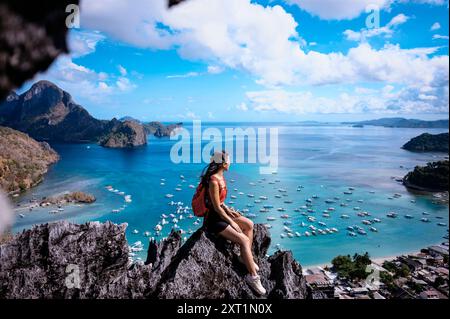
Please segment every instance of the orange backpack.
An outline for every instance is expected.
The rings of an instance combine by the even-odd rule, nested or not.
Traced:
[[[208,214],[209,209],[206,204],[206,190],[204,186],[200,183],[197,188],[192,200],[192,208],[195,215],[195,216],[200,217],[204,217]]]

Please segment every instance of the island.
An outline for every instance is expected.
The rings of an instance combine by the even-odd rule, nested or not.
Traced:
[[[0,188],[10,194],[16,194],[24,191],[36,185],[42,181],[50,166],[59,160],[59,155],[45,142],[38,142],[26,134],[6,127],[0,127]]]
[[[78,192],[67,193],[62,195],[49,197],[45,197],[40,201],[39,206],[43,207],[55,205],[59,206],[71,204],[90,204],[95,203],[96,199],[93,195],[78,191]]]
[[[153,135],[158,138],[169,137],[175,133],[177,129],[181,128],[184,124],[181,122],[174,124],[170,124],[166,125],[162,123],[157,121],[149,122],[143,122],[139,120],[129,116],[125,116],[120,119],[120,121],[125,122],[132,122],[137,123],[143,126],[145,131],[147,135]]]
[[[403,149],[415,152],[442,152],[449,153],[449,133],[445,133],[433,135],[434,134],[425,133],[412,139],[408,142],[402,147]]]
[[[29,90],[20,95],[12,92],[0,106],[0,124],[28,134],[33,138],[39,141],[70,143],[99,143],[107,147],[122,147],[139,146],[147,144],[147,137],[143,133],[143,128],[141,124],[130,125],[129,122],[123,122],[116,119],[108,120],[99,120],[90,115],[88,111],[73,100],[70,94],[49,81],[38,81]],[[110,143],[103,141],[111,139]]]
[[[449,185],[449,160],[444,160],[440,161],[429,163],[425,166],[416,166],[414,170],[406,175],[403,179],[403,184],[408,188],[421,191],[434,192],[443,192],[448,191]]]
[[[361,125],[378,126],[394,128],[449,128],[449,120],[445,119],[432,121],[420,120],[416,119],[394,118],[382,118],[380,119],[372,120],[356,122],[343,122],[343,124],[352,125]]]

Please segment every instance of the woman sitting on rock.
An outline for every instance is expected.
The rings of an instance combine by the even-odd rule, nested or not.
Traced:
[[[260,295],[264,295],[266,291],[262,285],[258,273],[259,267],[255,262],[252,254],[253,234],[253,222],[236,211],[232,208],[228,207],[224,204],[227,194],[227,188],[224,176],[224,172],[229,170],[230,166],[230,159],[228,154],[224,151],[220,152],[215,152],[210,163],[202,173],[201,182],[207,191],[206,193],[206,204],[209,209],[204,221],[204,226],[207,232],[219,235],[239,245],[241,253],[239,259],[246,267],[249,273],[245,278],[246,282]]]

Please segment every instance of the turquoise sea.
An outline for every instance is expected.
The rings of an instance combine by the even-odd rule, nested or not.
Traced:
[[[448,205],[434,204],[431,196],[411,193],[392,178],[403,176],[417,165],[442,158],[446,154],[412,153],[400,148],[408,140],[424,132],[439,133],[447,131],[436,129],[408,129],[373,127],[355,128],[344,125],[330,125],[211,123],[203,127],[215,127],[223,132],[225,128],[274,127],[279,128],[279,166],[277,175],[259,175],[259,164],[234,164],[227,174],[229,199],[237,209],[248,209],[254,222],[271,224],[272,251],[278,247],[291,250],[303,266],[327,263],[336,255],[369,252],[374,258],[413,251],[442,241],[449,227],[438,226],[438,222],[448,225],[449,213]],[[131,244],[141,240],[145,248],[134,257],[145,259],[148,238],[144,236],[145,231],[155,236],[154,228],[161,220],[161,215],[165,213],[168,224],[164,226],[160,238],[168,234],[173,224],[171,214],[176,215],[179,227],[185,231],[194,230],[198,227],[187,214],[176,214],[177,206],[168,205],[170,201],[180,202],[189,207],[194,190],[188,185],[196,185],[204,164],[173,164],[168,153],[176,141],[151,137],[148,146],[135,149],[106,149],[96,145],[76,144],[52,144],[61,156],[61,161],[52,167],[42,184],[16,199],[17,210],[25,216],[16,220],[13,231],[18,232],[37,224],[65,219],[79,223],[90,221],[111,221],[117,223],[128,223],[127,237]],[[49,214],[50,208],[35,209],[31,212],[23,208],[34,196],[38,198],[62,193],[68,191],[83,191],[96,195],[97,203],[87,206],[71,206],[56,214]],[[337,233],[307,237],[303,235],[311,224],[318,229],[337,228]],[[368,235],[349,236],[346,227],[358,224]],[[376,218],[382,221],[371,225],[379,231],[374,233],[361,221]],[[302,237],[284,238],[286,222],[291,231],[300,233]],[[259,212],[263,205],[274,206],[267,212]],[[356,214],[362,211],[370,212],[370,217],[361,217]],[[390,212],[396,212],[399,216],[394,219],[385,216]],[[267,196],[267,200],[255,203],[259,196]],[[123,195],[107,190],[108,184]],[[310,222],[305,215],[316,217],[316,222]],[[311,207],[304,208],[307,199],[311,199]],[[425,223],[420,220],[425,216],[432,222]],[[125,203],[125,195],[130,195],[131,202]],[[323,210],[328,210],[329,217],[323,217]],[[344,194],[350,187],[354,189],[351,194]],[[342,214],[348,215],[350,219],[341,219]],[[406,214],[413,215],[413,219],[404,218]],[[267,221],[267,217],[275,217],[275,221]],[[288,219],[280,218],[284,214],[290,215]],[[174,194],[173,198],[166,198],[166,194]]]

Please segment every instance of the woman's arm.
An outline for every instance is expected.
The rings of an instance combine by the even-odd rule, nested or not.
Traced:
[[[222,207],[220,202],[219,185],[217,181],[211,181],[209,185],[209,192],[211,201],[214,209],[224,221],[228,222],[236,231],[241,232],[242,232],[238,225],[237,225]]]

